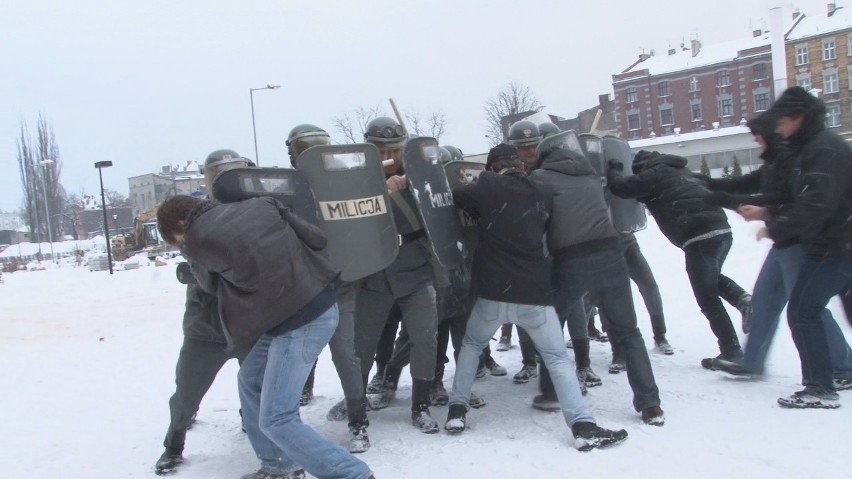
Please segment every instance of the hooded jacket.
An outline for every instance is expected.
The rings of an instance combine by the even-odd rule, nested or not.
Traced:
[[[781,243],[798,239],[809,255],[852,258],[852,157],[852,152],[845,140],[825,129],[825,104],[799,87],[793,87],[784,92],[769,111],[781,116],[792,116],[800,113],[804,115],[801,128],[788,139],[796,165],[792,182],[793,204],[783,210],[770,210],[770,217],[766,223],[771,239]]]
[[[548,229],[547,238],[548,248],[553,255],[562,254],[582,254],[618,245],[618,236],[611,222],[600,178],[585,157],[578,153],[564,148],[560,148],[552,151],[541,159],[539,168],[530,173],[530,177],[545,197],[550,197],[554,206]]]
[[[289,210],[272,198],[256,198],[236,203],[220,204],[206,208],[199,214],[190,217],[185,236],[184,250],[197,266],[211,273],[211,281],[215,281],[215,289],[199,280],[199,285],[218,296],[220,314],[230,350],[253,344],[261,335],[289,321],[306,306],[330,287],[337,275],[322,251],[326,245],[326,238],[318,228],[293,215]]]
[[[637,174],[626,178],[621,176],[620,171],[610,167],[607,173],[608,187],[613,194],[622,198],[635,198],[646,205],[653,216],[663,234],[675,245],[682,248],[688,241],[709,235],[725,233],[731,231],[726,216],[721,207],[716,204],[713,193],[703,185],[702,180],[696,178],[686,166],[688,161],[682,157],[671,155],[652,154],[645,160],[642,170]]]

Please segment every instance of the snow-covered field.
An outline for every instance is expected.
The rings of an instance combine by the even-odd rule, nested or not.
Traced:
[[[470,430],[459,436],[422,434],[409,425],[410,378],[404,378],[396,401],[386,410],[370,413],[372,449],[360,457],[372,467],[378,479],[419,478],[484,478],[701,477],[796,478],[847,477],[849,432],[852,421],[852,392],[842,392],[840,410],[784,410],[775,405],[776,398],[799,389],[798,357],[783,321],[769,359],[769,376],[761,383],[736,380],[700,368],[699,359],[717,354],[714,337],[694,301],[684,269],[682,253],[664,240],[651,219],[648,229],[636,235],[661,285],[674,357],[650,354],[668,421],[663,428],[645,426],[633,409],[626,374],[608,375],[609,344],[592,344],[592,367],[603,377],[604,385],[590,390],[586,400],[602,426],[627,428],[631,437],[618,448],[579,453],[560,414],[538,412],[529,406],[538,384],[514,385],[510,376],[520,368],[519,348],[493,355],[511,374],[477,381],[474,390],[488,400],[487,407],[469,413]],[[151,477],[168,421],[167,401],[173,390],[174,365],[181,342],[184,287],[176,281],[173,264],[108,274],[70,266],[3,275],[6,284],[0,284],[0,347],[4,446],[0,447],[0,478],[102,479]],[[184,465],[176,476],[187,479],[236,478],[259,467],[245,436],[240,430],[235,379],[237,364],[233,361],[225,367],[202,404],[195,427],[188,434]],[[324,351],[318,368],[314,403],[302,409],[303,419],[328,437],[344,446],[347,439],[346,422],[330,423],[324,418],[328,408],[343,396],[328,351]],[[747,224],[735,216],[730,219],[736,237],[724,271],[749,290],[769,245],[753,240],[758,225]],[[650,347],[650,323],[639,294],[634,290],[640,326]],[[837,303],[830,305],[849,338],[851,330]],[[443,425],[447,407],[433,407],[432,413]],[[446,383],[450,388],[454,366],[448,365]],[[739,328],[739,315],[729,309]]]

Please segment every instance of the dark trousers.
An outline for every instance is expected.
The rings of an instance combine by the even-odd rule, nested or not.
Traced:
[[[788,320],[792,333],[793,339],[799,353],[802,371],[802,385],[814,388],[821,392],[834,392],[833,373],[826,335],[821,316],[823,310],[833,296],[843,293],[852,287],[852,259],[826,258],[806,256],[800,270],[788,304]]]
[[[642,253],[637,241],[635,237],[625,245],[624,253],[630,278],[636,285],[642,297],[649,315],[655,340],[664,338],[667,331],[664,317],[661,293],[650,266]]]
[[[741,351],[735,328],[720,298],[737,307],[746,292],[731,279],[721,274],[721,270],[732,243],[732,235],[727,233],[721,235],[694,242],[683,248],[685,255],[686,269],[695,298],[702,312],[706,317],[715,336],[721,353],[727,355]]]
[[[246,356],[247,350],[237,354],[225,352],[225,344],[199,340],[185,337],[178,358],[175,377],[176,389],[169,401],[170,413],[170,422],[164,442],[164,446],[173,450],[182,451],[184,447],[186,432],[191,423],[193,415],[197,412],[202,399],[213,383],[217,374],[225,363],[230,359],[235,358],[241,361]]]

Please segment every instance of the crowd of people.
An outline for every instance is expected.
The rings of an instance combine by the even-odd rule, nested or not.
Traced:
[[[777,401],[787,408],[839,408],[837,390],[852,388],[852,351],[826,305],[831,298],[840,294],[848,316],[852,303],[852,152],[843,140],[824,128],[825,104],[799,87],[792,87],[747,125],[762,148],[763,167],[740,178],[711,178],[689,171],[685,157],[638,151],[624,174],[625,162],[609,157],[596,167],[571,136],[550,125],[520,121],[510,128],[507,142],[490,149],[483,172],[451,190],[455,207],[476,225],[476,239],[462,250],[462,261],[450,267],[437,260],[415,193],[407,180],[403,157],[409,137],[397,121],[382,116],[368,123],[364,141],[377,147],[383,162],[388,201],[398,237],[398,253],[385,268],[355,280],[343,281],[329,256],[325,232],[271,196],[221,203],[213,199],[179,196],[167,199],[158,209],[158,225],[164,239],[180,248],[188,263],[178,266],[178,279],[187,285],[183,343],[176,366],[176,391],[170,400],[171,422],[154,472],[167,475],[181,465],[186,435],[200,403],[222,365],[231,358],[239,360],[238,386],[243,426],[261,467],[242,479],[300,479],[308,473],[318,478],[375,479],[368,465],[354,455],[369,450],[368,420],[393,401],[405,365],[411,374],[411,425],[425,434],[465,432],[469,411],[488,402],[472,391],[476,377],[508,374],[491,356],[489,341],[500,329],[499,351],[510,347],[512,326],[517,326],[524,366],[512,379],[520,384],[538,376],[540,392],[531,406],[546,411],[561,411],[578,451],[615,446],[628,438],[626,430],[601,427],[586,405],[585,391],[602,383],[589,362],[590,340],[608,340],[613,351],[611,374],[625,370],[633,393],[632,406],[646,425],[663,426],[666,420],[645,341],[638,327],[630,281],[635,281],[650,315],[655,349],[666,356],[675,353],[667,339],[661,292],[633,234],[613,224],[610,197],[634,198],[646,206],[664,235],[684,253],[686,270],[698,305],[717,341],[719,355],[701,360],[702,367],[740,376],[761,377],[771,339],[786,304],[789,326],[801,360],[803,389]],[[328,411],[328,420],[347,420],[350,434],[346,448],[326,439],[300,420],[299,407],[310,403],[317,357],[328,344],[344,397]],[[774,242],[751,293],[721,272],[734,239],[723,208],[734,210],[748,220],[766,223],[760,234]],[[327,132],[313,125],[298,125],[286,141],[294,170],[304,167],[302,153],[311,147],[331,144]],[[230,150],[216,150],[205,159],[204,172],[208,187],[228,169],[252,167],[251,161]],[[742,313],[742,332],[748,334],[744,351],[722,299]],[[442,380],[450,341],[456,365],[450,393]],[[464,160],[460,149],[448,145],[440,149],[444,164]],[[431,415],[430,406],[450,405],[443,426]],[[575,360],[570,360],[563,331],[566,325]],[[605,336],[593,326],[598,311]]]

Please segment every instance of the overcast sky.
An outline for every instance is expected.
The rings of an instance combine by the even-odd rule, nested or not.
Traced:
[[[262,166],[288,166],[284,138],[296,123],[314,123],[332,132],[331,119],[360,107],[387,106],[391,96],[404,112],[443,111],[447,121],[442,143],[456,145],[469,154],[487,150],[483,105],[512,80],[528,85],[549,113],[569,117],[597,104],[599,94],[612,93],[611,76],[633,63],[643,49],[661,52],[697,37],[705,44],[747,37],[754,28],[768,28],[770,7],[795,5],[809,15],[825,15],[826,0],[723,0],[680,2],[661,0],[581,2],[562,0],[511,1],[499,0],[334,0],[293,1],[277,0],[170,0],[5,0],[0,3],[0,166],[0,210],[18,210],[22,197],[16,145],[21,120],[34,132],[39,113],[53,127],[63,163],[61,181],[69,192],[99,193],[96,161],[111,160],[115,166],[104,170],[104,186],[128,194],[128,177],[158,171],[164,165],[204,159],[210,151],[227,147],[254,158],[249,89],[280,83],[281,89],[254,92],[259,159]]]

